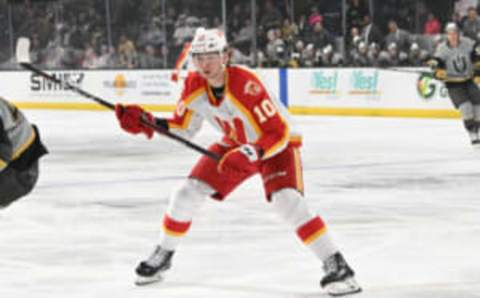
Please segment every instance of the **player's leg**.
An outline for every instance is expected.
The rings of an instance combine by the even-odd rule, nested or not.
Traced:
[[[1,191],[0,200],[0,208],[5,208],[13,202],[23,197],[32,191],[37,181],[39,168],[38,165],[38,161],[35,161],[31,166],[25,169],[21,170],[16,169],[10,166],[0,173],[0,187]]]
[[[138,276],[137,281],[137,285],[147,284],[153,282],[161,280],[163,272],[170,268],[173,255],[182,238],[186,235],[191,225],[194,213],[200,209],[206,198],[210,197],[218,200],[222,200],[236,187],[243,181],[255,173],[254,172],[246,174],[243,176],[230,177],[218,173],[216,162],[207,157],[202,156],[192,170],[187,180],[170,196],[169,205],[164,215],[163,222],[163,229],[161,233],[160,240],[154,251],[148,259],[140,263],[136,270]],[[228,148],[215,144],[209,147],[209,151],[222,155],[230,148]]]
[[[479,141],[478,132],[478,126],[475,120],[474,107],[471,101],[470,96],[469,88],[467,84],[456,84],[454,85],[448,84],[447,89],[451,100],[454,105],[459,111],[461,115],[465,129],[466,129],[471,141],[472,145],[474,145]]]
[[[468,89],[470,97],[470,101],[472,104],[473,113],[473,117],[475,122],[477,133],[477,140],[473,142],[475,146],[476,145],[480,145],[480,90],[478,86],[474,83],[472,81],[469,85]]]
[[[262,176],[264,180],[267,196],[271,203],[276,213],[293,228],[299,238],[323,263],[325,271],[325,275],[321,281],[321,286],[325,288],[327,292],[333,295],[344,295],[359,292],[360,288],[354,279],[354,273],[343,257],[338,248],[332,240],[325,224],[321,217],[310,210],[303,195],[302,167],[298,148],[287,148],[285,151],[265,162],[262,168]]]
[[[163,218],[163,228],[161,232],[159,244],[155,248],[150,257],[140,263],[136,269],[137,276],[136,285],[143,285],[158,281],[162,279],[162,273],[171,268],[171,262],[176,248],[182,239],[187,233],[191,225],[194,213],[201,208],[206,198],[214,193],[213,189],[203,182],[192,178],[187,178],[178,189],[174,191],[170,197],[168,207]]]

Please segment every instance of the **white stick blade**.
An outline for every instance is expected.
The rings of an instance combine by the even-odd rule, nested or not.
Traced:
[[[17,41],[16,50],[16,54],[17,62],[20,63],[30,63],[30,52],[29,54],[30,48],[30,41],[28,38],[24,37],[20,37]]]

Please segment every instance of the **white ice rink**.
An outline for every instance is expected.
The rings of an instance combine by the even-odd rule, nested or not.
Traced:
[[[308,250],[301,245],[292,231],[278,219],[263,198],[260,180],[256,177],[237,190],[223,204],[210,200],[196,217],[190,233],[177,251],[172,269],[164,283],[145,287],[134,287],[134,269],[138,261],[147,256],[156,242],[169,192],[185,177],[198,155],[171,141],[157,136],[151,141],[128,135],[119,129],[111,112],[78,112],[26,110],[28,117],[40,127],[43,138],[51,153],[42,160],[40,181],[32,194],[0,212],[0,298],[7,298],[97,298],[163,297],[225,298],[270,297],[297,298],[327,297],[318,286],[322,274],[321,265]],[[351,297],[420,298],[461,298],[480,297],[480,152],[470,148],[460,120],[439,120],[315,117],[297,117],[304,134],[303,156],[306,193],[310,206],[326,220],[336,241],[355,270],[365,292]],[[218,135],[206,126],[196,142],[206,145]]]

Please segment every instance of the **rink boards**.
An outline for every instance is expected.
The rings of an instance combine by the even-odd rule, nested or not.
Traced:
[[[389,71],[375,68],[311,68],[307,69],[256,69],[257,74],[266,82],[271,92],[277,95],[293,114],[409,117],[452,118],[459,117],[449,101],[447,92],[444,86],[427,75]],[[170,80],[171,70],[60,70],[48,72],[61,80],[66,81],[91,93],[112,102],[139,103],[154,111],[172,111],[181,88]],[[13,101],[22,108],[51,109],[70,109],[97,110],[102,108],[95,103],[78,95],[59,84],[52,83],[43,78],[25,71],[3,71],[0,86],[2,91],[0,95]]]

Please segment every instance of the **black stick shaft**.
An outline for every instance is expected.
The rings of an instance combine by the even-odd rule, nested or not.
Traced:
[[[87,98],[91,99],[101,105],[111,110],[115,110],[115,105],[84,90],[65,81],[61,81],[61,80],[43,71],[38,69],[29,63],[20,63],[21,66],[41,76],[54,82],[67,87],[71,90]],[[216,161],[220,161],[220,156],[217,154],[206,149],[179,136],[174,134],[167,130],[149,121],[143,116],[141,119],[142,124],[151,128],[158,133],[168,137],[175,140],[196,151]]]

